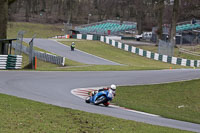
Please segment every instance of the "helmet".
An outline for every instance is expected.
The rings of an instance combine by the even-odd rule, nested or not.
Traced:
[[[111,89],[116,90],[116,85],[112,84],[111,87]]]

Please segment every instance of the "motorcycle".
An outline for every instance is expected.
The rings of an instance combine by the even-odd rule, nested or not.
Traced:
[[[95,105],[104,104],[105,106],[109,106],[109,101],[113,101],[112,100],[114,97],[114,91],[111,89],[107,90],[105,90],[97,92],[97,93],[86,98],[85,101],[87,103],[93,103]]]

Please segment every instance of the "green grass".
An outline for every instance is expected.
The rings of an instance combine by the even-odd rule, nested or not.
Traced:
[[[200,60],[200,56],[195,56],[190,54],[182,53],[179,52],[179,48],[174,48],[174,57],[177,57],[187,59],[196,60]],[[146,50],[152,51],[153,52],[158,53],[158,47],[156,46],[139,46],[137,45],[136,47]],[[194,51],[193,46],[182,46],[182,48],[195,52],[200,52],[199,46],[197,46],[195,47],[196,51]]]
[[[17,37],[17,33],[20,31],[25,31],[24,37],[26,38],[30,38],[35,34],[37,34],[36,38],[45,38],[54,37],[56,35],[62,35],[64,34],[61,29],[65,27],[62,25],[56,25],[44,24],[46,25],[42,24],[34,23],[18,22],[9,22],[8,25],[8,31],[7,29],[8,34],[7,37],[10,38],[15,38]]]
[[[19,98],[2,94],[0,94],[0,133],[20,133],[25,132],[57,133],[100,133],[104,132],[109,133],[132,133],[130,132],[139,133],[167,133],[171,132],[176,133],[184,133],[188,132],[164,127],[156,126],[127,120],[96,114],[89,113],[81,111],[64,108],[59,107],[42,103]]]
[[[164,69],[169,69],[170,67],[175,68],[183,68],[183,66],[178,65],[174,65],[166,63],[160,62],[162,61],[157,61],[145,58],[135,54],[121,50],[117,48],[111,46],[107,44],[97,41],[86,41],[80,40],[82,41],[76,40],[77,41],[72,40],[76,43],[76,48],[91,54],[107,59],[121,64],[124,64],[124,66],[106,66],[100,69],[101,70],[141,70]],[[70,41],[61,41],[61,43],[68,45],[72,44],[71,43]],[[94,66],[95,69],[89,68],[93,70],[98,69],[102,66]]]
[[[150,85],[132,86],[128,86],[118,87],[117,90],[117,95],[113,102],[117,104],[118,105],[132,109],[146,112],[163,116],[164,117],[181,120],[188,121],[196,123],[200,123],[200,90],[200,80],[194,80],[190,81],[180,82],[165,84]]]

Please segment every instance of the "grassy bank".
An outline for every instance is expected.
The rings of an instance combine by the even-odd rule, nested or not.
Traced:
[[[187,133],[184,131],[168,128],[150,125],[116,118],[107,116],[89,113],[84,112],[70,109],[45,104],[15,97],[2,94],[0,94],[0,133],[11,133],[32,132],[55,133],[99,133],[103,132],[110,133],[119,133],[124,132],[129,133],[133,132],[138,133],[161,133],[159,132],[167,133],[171,132],[176,133]]]
[[[7,29],[8,34],[8,38],[16,38],[18,32],[21,31],[25,31],[24,37],[27,38],[31,38],[34,34],[38,35],[35,37],[40,38],[47,38],[52,37],[56,35],[63,35],[64,33],[63,31],[62,33],[62,28],[64,28],[64,25],[58,25],[42,24],[34,23],[18,22],[9,22],[8,25],[8,31]]]
[[[121,106],[136,110],[147,112],[160,115],[164,117],[193,122],[198,123],[200,123],[200,90],[199,85],[200,87],[200,80],[195,80],[191,81],[181,82],[165,84],[151,85],[133,86],[129,86],[119,87],[117,90],[117,95],[115,99],[114,100],[115,103]]]

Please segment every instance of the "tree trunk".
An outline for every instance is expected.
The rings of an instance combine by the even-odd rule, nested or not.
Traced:
[[[174,0],[173,10],[172,17],[171,27],[170,36],[170,42],[173,43],[171,44],[175,46],[176,42],[175,43],[176,33],[176,25],[178,17],[179,9],[179,4],[180,0]]]
[[[1,0],[0,5],[0,39],[6,39],[7,37],[7,25],[8,11],[8,0]],[[4,45],[0,42],[0,55],[3,54],[4,49]]]
[[[158,9],[158,30],[157,35],[158,33],[158,39],[162,39],[163,27],[162,28],[163,22],[163,15],[164,5],[164,1],[162,0],[160,0],[158,6],[159,6]]]
[[[143,22],[142,18],[143,20],[142,13],[140,10],[137,15],[137,27],[139,36],[141,33],[142,35],[143,29]]]

